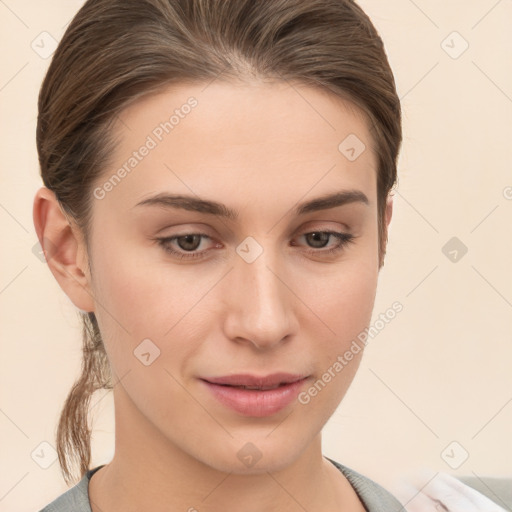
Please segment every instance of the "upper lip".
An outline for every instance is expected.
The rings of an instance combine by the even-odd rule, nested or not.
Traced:
[[[263,376],[259,376],[250,374],[237,374],[225,376],[204,378],[204,380],[210,383],[221,385],[240,386],[263,387],[273,387],[282,384],[287,384],[299,381],[306,377],[303,375],[280,372]]]

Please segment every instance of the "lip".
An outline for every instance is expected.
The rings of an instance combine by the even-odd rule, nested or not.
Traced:
[[[275,373],[270,375],[260,376],[245,374],[240,374],[200,379],[220,403],[234,410],[243,416],[262,417],[269,416],[277,413],[289,405],[295,400],[307,377],[303,375],[284,373]],[[264,389],[246,389],[236,386],[245,386],[262,388]]]

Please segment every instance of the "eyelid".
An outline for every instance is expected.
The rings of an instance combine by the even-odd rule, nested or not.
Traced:
[[[174,239],[189,235],[198,235],[215,241],[216,237],[204,231],[203,227],[198,228],[190,226],[186,226],[178,232],[167,235],[155,236],[173,226],[166,226],[166,227],[158,230],[154,237],[150,239],[154,241],[164,239]],[[343,226],[344,231],[340,231],[339,227],[332,229],[334,227],[322,225],[318,226],[316,223],[326,221],[310,221],[311,226],[304,226],[293,235],[293,238],[314,232],[342,233],[349,235],[352,232],[348,225],[338,222],[335,223]],[[229,234],[229,238],[235,238],[231,231]]]
[[[305,233],[325,231],[333,231],[349,233],[353,230],[348,224],[337,220],[327,220],[315,219],[302,224],[298,232],[302,234]]]

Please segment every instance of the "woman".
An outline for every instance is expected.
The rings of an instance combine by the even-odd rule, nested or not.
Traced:
[[[95,0],[87,1],[71,22],[54,55],[40,92],[37,145],[44,185],[34,199],[34,225],[51,270],[63,290],[81,312],[84,328],[82,372],[63,407],[57,435],[58,456],[66,482],[81,481],[44,510],[114,511],[119,510],[245,510],[399,511],[402,507],[391,494],[369,479],[321,454],[321,430],[343,398],[358,368],[365,345],[355,342],[370,322],[379,273],[384,261],[401,136],[401,111],[393,77],[380,37],[360,7],[350,0]],[[115,454],[111,463],[90,469],[90,435],[86,414],[92,392],[113,388],[115,411]]]

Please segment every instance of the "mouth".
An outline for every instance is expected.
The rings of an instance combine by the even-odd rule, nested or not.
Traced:
[[[202,379],[212,384],[249,389],[263,390],[272,389],[285,385],[291,384],[305,378],[304,375],[284,373],[276,373],[265,376],[257,376],[249,374],[240,374]]]
[[[246,374],[242,374],[211,378],[199,379],[206,385],[217,401],[238,413],[245,416],[261,417],[273,415],[290,405],[295,399],[308,377],[303,375],[284,373],[276,373],[265,376],[258,376]]]
[[[285,385],[287,385],[287,383],[279,383],[279,384],[272,386],[256,386],[238,385],[220,384],[220,385],[238,388],[240,389],[253,390],[263,391],[272,389],[276,389]]]

